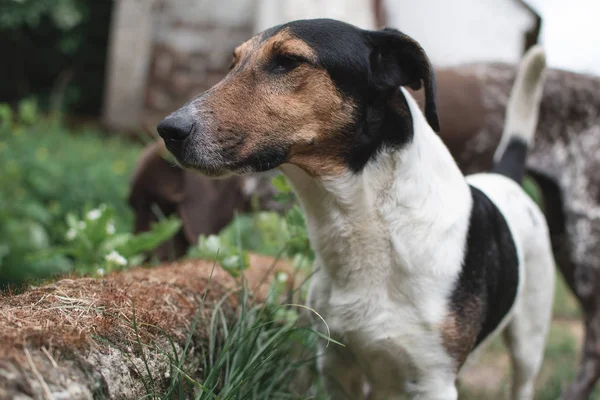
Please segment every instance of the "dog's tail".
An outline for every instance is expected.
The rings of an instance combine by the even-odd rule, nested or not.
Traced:
[[[524,174],[526,157],[528,148],[532,143],[537,124],[542,93],[546,63],[544,50],[539,46],[533,46],[524,56],[520,64],[514,85],[513,85],[507,106],[505,124],[500,143],[494,156],[493,172],[506,176],[520,183]]]

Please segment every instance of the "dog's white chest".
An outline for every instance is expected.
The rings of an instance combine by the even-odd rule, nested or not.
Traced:
[[[407,281],[405,285],[391,280],[373,285],[366,282],[359,288],[343,287],[330,280],[324,270],[320,270],[312,279],[309,304],[313,308],[324,318],[333,337],[342,342],[368,374],[371,381],[376,380],[387,387],[395,387],[400,391],[404,391],[406,382],[416,381],[431,365],[450,365],[451,361],[444,350],[436,324],[431,321],[437,319],[433,314],[434,307],[429,304],[432,298],[422,297],[428,301],[421,301],[414,296],[420,291],[418,282]],[[440,297],[438,301],[444,302]]]

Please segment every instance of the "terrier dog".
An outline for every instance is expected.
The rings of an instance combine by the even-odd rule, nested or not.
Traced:
[[[332,399],[363,399],[367,387],[369,399],[392,399],[405,395],[414,399],[457,399],[456,375],[469,354],[495,333],[504,330],[512,357],[514,373],[513,398],[531,399],[535,377],[541,364],[545,337],[549,326],[554,286],[554,261],[544,215],[518,184],[522,176],[527,150],[535,128],[545,65],[543,53],[537,48],[526,57],[513,92],[503,144],[499,148],[493,173],[464,177],[440,139],[435,96],[435,74],[424,51],[414,40],[396,30],[366,31],[335,20],[301,20],[274,27],[250,39],[235,50],[231,71],[222,81],[163,120],[157,130],[180,164],[214,177],[264,171],[279,167],[292,183],[306,215],[309,236],[316,255],[316,271],[312,278],[308,302],[326,321],[334,337],[346,346],[324,346],[318,365]],[[417,89],[423,86],[425,93],[425,116],[405,87]]]

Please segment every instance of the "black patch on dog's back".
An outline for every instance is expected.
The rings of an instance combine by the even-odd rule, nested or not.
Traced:
[[[473,345],[463,350],[468,353],[484,340],[487,336],[495,330],[510,310],[515,300],[519,281],[519,265],[517,252],[512,235],[506,221],[494,203],[480,190],[471,186],[473,204],[471,213],[465,253],[462,269],[450,299],[450,306],[459,332],[470,333],[472,337],[465,341]]]

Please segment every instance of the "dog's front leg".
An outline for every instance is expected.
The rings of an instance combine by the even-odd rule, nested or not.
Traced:
[[[327,343],[320,341],[318,351],[317,366],[326,390],[331,400],[363,400],[365,396],[365,379],[356,359],[348,348],[332,342]],[[332,317],[329,307],[331,292],[331,284],[319,258],[317,258],[314,265],[315,271],[311,279],[307,302],[308,307],[317,311],[310,314],[316,329],[320,329],[324,335],[330,334],[330,329],[335,332],[335,327],[330,325]],[[323,318],[328,324],[323,324]]]
[[[330,344],[327,348],[324,344],[320,346],[318,364],[318,368],[327,392],[331,400],[363,400],[365,397],[364,393],[365,383],[364,376],[356,360],[348,350],[336,344]]]
[[[427,382],[427,384],[421,386],[415,391],[409,391],[409,395],[408,398],[412,400],[458,400],[458,394],[455,383],[455,377],[449,377],[435,379]]]
[[[398,391],[397,388],[393,389],[383,387],[374,382],[370,388],[370,392],[367,398],[369,400],[403,400],[407,399],[414,400],[458,400],[458,393],[455,384],[455,377],[449,375],[442,377],[443,376],[421,380],[417,383],[407,383],[404,391]]]

